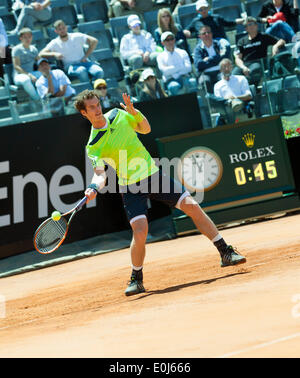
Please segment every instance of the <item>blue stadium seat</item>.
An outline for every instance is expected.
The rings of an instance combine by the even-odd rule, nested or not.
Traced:
[[[245,8],[248,16],[251,16],[256,18],[260,12],[261,9],[263,4],[266,1],[262,0],[252,0],[254,1],[249,1],[245,2]]]
[[[112,37],[110,30],[105,28],[103,21],[99,20],[97,21],[93,21],[85,23],[82,23],[78,24],[78,31],[82,33],[90,35],[98,39],[98,44],[96,48],[96,50],[107,49],[111,49],[113,52],[114,48],[114,45]]]
[[[63,5],[65,4],[65,0],[63,0],[61,3],[57,1],[54,5],[51,1],[52,15],[52,22],[54,23],[55,21],[60,19],[64,21],[66,25],[70,25],[73,28],[77,27],[78,21],[76,10],[74,5]],[[56,4],[60,4],[58,5],[56,7]]]
[[[48,43],[48,39],[46,39],[42,31],[40,30],[34,30],[32,31],[33,37],[32,44],[36,46],[36,47],[39,51],[43,49],[47,44]]]
[[[117,39],[119,45],[121,39],[125,34],[129,33],[129,29],[128,27],[127,20],[128,16],[122,16],[120,17],[115,17],[110,19],[110,24],[112,32],[113,37]]]
[[[214,10],[216,8],[220,8],[225,6],[237,6],[241,8],[241,0],[225,0],[227,1],[221,0],[212,0],[212,10]]]
[[[93,90],[91,89],[93,89],[92,83],[91,85],[91,82],[80,82],[78,83],[72,83],[72,87],[75,89],[76,93],[76,95],[77,95],[83,91],[87,89]]]
[[[153,10],[155,11],[144,12],[143,16],[146,30],[152,34],[154,37],[154,32],[155,30],[158,26],[157,22],[157,18],[158,10]]]
[[[217,14],[223,17],[225,20],[230,21],[235,21],[236,18],[241,18],[241,10],[240,6],[234,5],[227,6],[227,5],[222,7],[213,9],[213,14]],[[240,33],[240,32],[244,31],[244,26],[240,25],[236,25],[232,27],[225,27],[225,31],[231,30],[235,30]]]
[[[81,13],[83,16],[85,22],[100,20],[101,20],[105,23],[109,22],[108,13],[108,9],[107,5],[106,0],[80,0],[80,5]]]
[[[187,27],[186,26],[190,24],[190,23],[197,15],[196,6],[194,2],[193,4],[189,4],[181,6],[178,9],[178,20],[183,29]]]
[[[15,29],[17,23],[17,19],[14,14],[15,13],[10,13],[7,8],[3,7],[1,7],[0,10],[0,16],[2,20],[5,27],[6,31],[10,31],[14,29]]]
[[[111,50],[109,49],[105,49],[107,50],[102,50],[94,51],[92,55],[93,55],[93,59],[97,61],[100,65],[102,68],[104,72],[104,79],[108,79],[113,78],[117,80],[118,81],[120,81],[124,79],[124,71],[120,58],[116,57],[114,57]]]

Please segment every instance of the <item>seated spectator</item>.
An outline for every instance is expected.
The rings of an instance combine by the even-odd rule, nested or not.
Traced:
[[[64,114],[64,102],[67,104],[70,99],[74,96],[76,92],[67,76],[62,70],[58,69],[51,70],[49,62],[46,58],[40,58],[37,63],[38,69],[41,74],[40,78],[36,82],[36,86],[40,99],[49,99],[50,103],[50,107],[52,114],[59,115]]]
[[[11,57],[11,46],[8,45],[8,40],[7,35],[4,24],[1,18],[0,19],[0,77],[3,78],[4,73],[3,68],[3,64],[9,64],[12,62]]]
[[[40,53],[40,57],[52,57],[63,62],[64,68],[70,78],[78,78],[81,82],[85,82],[89,81],[89,75],[94,79],[102,78],[104,74],[103,70],[98,63],[93,62],[88,59],[98,44],[98,40],[94,37],[82,33],[76,32],[68,33],[66,24],[61,20],[57,20],[54,24],[55,32],[59,36],[50,41]],[[85,52],[84,47],[85,43],[89,46]]]
[[[32,45],[32,33],[31,29],[27,28],[22,28],[19,33],[19,38],[21,43],[12,48],[13,73],[13,77],[14,83],[18,86],[22,86],[28,94],[32,100],[38,100],[39,96],[36,90],[34,85],[37,80],[41,75],[40,71],[35,70],[35,64],[38,58],[38,51],[36,47]]]
[[[209,95],[208,98],[213,106],[217,100],[224,104],[223,105],[228,107],[228,109],[224,109],[228,116],[227,120],[232,123],[235,122],[236,115],[240,110],[247,114],[250,119],[253,115],[254,103],[250,100],[252,100],[252,96],[250,88],[247,79],[242,75],[232,75],[233,65],[230,59],[225,58],[220,62],[220,66],[221,80],[217,82],[214,86],[214,95]],[[221,124],[218,121],[217,124]]]
[[[20,2],[22,5],[21,11],[18,17],[17,22],[16,28],[9,33],[12,34],[18,34],[22,28],[27,27],[33,30],[34,28],[34,22],[39,21],[47,21],[51,19],[52,15],[51,6],[50,7],[51,0],[24,0],[24,2]]]
[[[248,17],[244,23],[247,33],[247,35],[239,39],[237,45],[235,53],[234,52],[236,66],[233,71],[233,75],[245,75],[247,78],[250,84],[258,85],[262,77],[263,71],[261,59],[267,58],[268,52],[268,47],[272,45],[272,54],[273,56],[279,52],[280,48],[285,45],[285,41],[281,38],[280,40],[275,37],[265,33],[258,32],[258,27],[256,19],[252,17]]]
[[[219,64],[222,59],[230,57],[231,49],[229,42],[225,39],[214,39],[210,26],[201,26],[199,34],[200,39],[194,50],[194,64],[200,77],[199,78],[199,82],[201,90],[206,91],[212,93],[214,85],[220,78],[220,73]]]
[[[175,47],[175,36],[172,32],[168,31],[163,33],[161,37],[161,41],[164,47],[164,52],[160,53],[157,58],[158,67],[162,74],[163,79],[165,87],[170,95],[177,95],[181,89],[187,92],[192,92],[197,91],[197,80],[190,75],[192,71],[192,67],[191,62],[187,53],[185,50]]]
[[[234,21],[227,21],[221,16],[215,14],[211,14],[209,10],[210,6],[206,0],[198,0],[196,3],[196,7],[197,15],[186,28],[190,33],[190,37],[199,37],[199,32],[201,27],[205,25],[210,27],[215,39],[219,39],[222,38],[227,39],[226,33],[224,27],[233,27],[237,25],[243,23],[243,18],[238,18]]]
[[[168,96],[162,87],[156,76],[154,72],[151,68],[148,68],[143,71],[141,75],[141,79],[140,79],[143,84],[143,87],[139,94],[138,99],[140,101],[149,101],[168,97]]]
[[[266,33],[285,40],[288,44],[291,42],[295,34],[298,30],[298,19],[299,15],[298,0],[293,0],[293,5],[285,0],[269,0],[263,4],[260,13],[258,14],[257,21],[265,23],[268,25],[265,31]]]
[[[97,94],[99,98],[100,102],[102,108],[108,108],[120,105],[120,101],[116,98],[112,96],[108,93],[107,84],[105,80],[103,79],[97,79],[94,83],[94,89]]]
[[[144,66],[156,66],[156,60],[158,53],[156,50],[157,47],[153,37],[150,33],[146,31],[141,29],[141,21],[137,15],[130,15],[127,21],[130,32],[122,37],[120,44],[120,53],[121,57],[126,61],[133,70],[140,68]]]
[[[158,11],[157,20],[158,28],[155,29],[154,34],[155,41],[157,45],[163,47],[161,40],[161,36],[163,32],[167,31],[171,31],[175,35],[176,43],[176,47],[178,47],[186,50],[190,56],[189,48],[186,37],[191,34],[187,31],[183,30],[180,24],[174,22],[174,19],[169,9],[163,8]]]
[[[133,14],[137,14],[141,17],[142,17],[144,12],[152,11],[156,9],[157,9],[157,7],[154,0],[111,0],[109,6],[109,17],[118,17]]]

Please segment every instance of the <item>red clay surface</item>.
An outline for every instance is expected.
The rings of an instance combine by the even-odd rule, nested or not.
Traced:
[[[114,252],[1,279],[0,293],[5,299],[6,317],[0,319],[0,357],[152,357],[156,358],[181,357],[300,357],[300,215],[298,214],[222,230],[222,234],[227,242],[237,247],[247,258],[247,263],[236,267],[220,268],[218,253],[210,241],[201,235],[187,236],[172,240],[147,245],[147,253],[144,271],[144,281],[147,292],[136,296],[125,297],[124,292],[130,273],[130,261],[129,248]]]

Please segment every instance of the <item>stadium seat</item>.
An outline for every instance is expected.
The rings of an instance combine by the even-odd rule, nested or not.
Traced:
[[[48,39],[46,39],[42,31],[40,30],[34,30],[32,31],[33,37],[32,44],[36,46],[36,47],[39,51],[43,49],[47,44],[48,43]]]
[[[98,44],[96,48],[96,50],[107,49],[111,49],[113,52],[114,48],[114,45],[112,36],[110,30],[105,28],[103,21],[97,20],[99,21],[93,21],[85,23],[82,23],[78,24],[78,31],[82,33],[90,35],[98,39]]]
[[[129,33],[129,29],[128,27],[127,20],[128,16],[120,16],[122,17],[117,17],[111,18],[109,22],[111,27],[113,37],[117,39],[118,44],[120,44],[121,39],[125,34]]]
[[[214,8],[213,10],[213,14],[217,14],[223,17],[224,17],[225,20],[230,21],[235,21],[236,18],[240,18],[241,16],[241,10],[240,6],[236,5],[234,5],[226,6],[228,5],[217,8]],[[237,26],[239,26],[238,24],[232,28],[224,28],[227,29],[237,29]],[[243,29],[240,31],[243,31],[244,30],[244,26]]]
[[[187,27],[186,26],[190,24],[190,23],[197,15],[196,7],[195,3],[191,4],[184,5],[178,8],[178,21],[183,28],[183,29]]]
[[[100,20],[106,23],[109,21],[108,14],[108,9],[107,5],[106,0],[80,0],[80,5],[81,13],[83,16],[85,22]]]
[[[262,3],[263,5],[264,1],[258,0],[252,0],[254,1],[249,1],[245,2],[245,8],[248,16],[254,17],[256,18],[260,12],[260,11],[262,7]]]
[[[146,30],[152,34],[154,37],[154,32],[155,30],[158,26],[157,22],[157,18],[158,10],[153,11],[145,12],[144,12],[143,16]]]
[[[72,83],[72,87],[75,89],[76,93],[76,95],[85,90],[88,89],[92,90],[93,88],[92,83],[88,81],[89,82],[82,82],[76,83]]]
[[[241,9],[241,0],[225,0],[227,1],[221,0],[212,0],[212,10],[214,10],[216,8],[224,7],[225,2],[226,4],[226,6],[230,6],[234,5],[235,6],[239,6]]]
[[[102,68],[104,72],[104,79],[108,79],[113,78],[117,80],[118,81],[120,81],[124,79],[124,71],[120,58],[116,57],[114,57],[111,50],[109,49],[105,49],[107,50],[102,50],[94,51],[92,55],[94,60],[95,60],[99,63]]]
[[[53,5],[51,1],[52,15],[52,22],[54,23],[55,21],[60,19],[64,21],[66,25],[70,25],[73,28],[77,27],[78,21],[76,10],[74,5],[70,5],[70,4],[65,5],[65,0],[64,0],[60,2],[56,1]]]
[[[0,10],[0,17],[2,20],[5,27],[6,31],[10,31],[16,28],[17,20],[14,14],[15,13],[10,13],[7,8],[1,7]]]

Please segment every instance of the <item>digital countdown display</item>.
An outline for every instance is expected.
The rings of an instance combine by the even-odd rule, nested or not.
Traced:
[[[207,206],[226,202],[230,202],[252,197],[263,196],[267,194],[293,190],[295,186],[285,139],[283,133],[280,116],[274,116],[257,120],[253,120],[237,125],[231,125],[158,139],[156,140],[161,157],[170,159],[178,158],[179,164],[174,168],[172,176],[180,180],[191,193],[203,192],[203,203]]]

